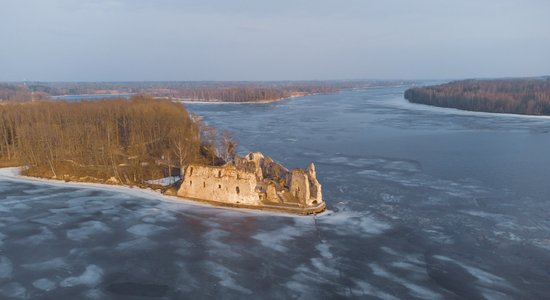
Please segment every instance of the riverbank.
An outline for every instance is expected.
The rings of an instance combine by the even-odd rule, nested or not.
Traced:
[[[304,93],[299,95],[293,95],[288,97],[284,97],[273,99],[254,101],[242,101],[238,102],[234,101],[228,101],[216,100],[206,101],[202,99],[192,99],[182,98],[160,97],[155,97],[155,99],[170,99],[175,102],[186,104],[263,104],[276,102],[290,99],[308,96],[317,95],[313,93]]]
[[[56,100],[73,101],[90,100],[113,99],[118,98],[122,98],[126,99],[134,95],[136,95],[132,93],[115,93],[111,94],[88,94],[62,95],[50,96],[51,99]]]
[[[471,111],[542,116],[550,116],[550,79],[537,77],[535,78],[521,78],[487,79],[483,80],[475,79],[464,80],[435,85],[416,87],[412,87],[404,91],[404,97],[411,102],[416,103],[448,108],[453,108]]]
[[[506,113],[490,112],[469,110],[457,108],[437,106],[429,104],[418,103],[409,101],[403,97],[399,97],[391,100],[390,102],[394,103],[396,107],[400,107],[405,109],[409,109],[421,111],[426,111],[445,114],[468,116],[493,117],[523,118],[527,119],[542,120],[550,120],[550,116],[546,115],[534,115],[520,114]]]
[[[317,206],[306,209],[299,209],[291,207],[285,208],[267,205],[263,207],[247,205],[237,205],[229,203],[225,203],[185,197],[186,198],[165,194],[159,189],[146,188],[112,183],[104,183],[77,181],[67,181],[54,179],[33,177],[21,175],[21,167],[8,167],[4,168],[0,168],[0,179],[4,179],[17,181],[39,183],[63,187],[64,186],[98,189],[108,191],[122,192],[128,194],[141,197],[147,197],[171,202],[175,202],[190,205],[205,207],[225,209],[251,212],[293,216],[308,215],[321,213],[326,211],[326,207],[324,202]]]

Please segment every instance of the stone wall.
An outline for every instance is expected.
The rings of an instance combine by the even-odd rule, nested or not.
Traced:
[[[177,195],[183,197],[187,197],[235,204],[260,205],[259,195],[256,191],[257,181],[254,173],[244,172],[237,169],[233,165],[229,164],[222,167],[217,167],[192,165],[185,168],[183,180]]]
[[[291,174],[290,181],[290,188],[289,186],[291,196],[295,198],[301,207],[306,207],[306,201],[310,199],[310,194],[309,181],[307,175],[303,170],[299,169],[294,169]]]
[[[290,171],[270,158],[264,156],[260,153],[251,153],[243,157],[236,157],[233,162],[220,167],[193,165],[187,166],[184,171],[182,183],[177,195],[182,197],[193,198],[229,204],[237,204],[255,206],[274,206],[303,208],[324,206],[320,185],[316,178],[315,166],[311,163],[306,170],[296,169]]]
[[[323,202],[321,185],[318,181],[316,177],[316,173],[315,166],[312,162],[310,164],[306,170],[308,177],[310,192],[310,197],[305,205],[309,206],[318,204]]]

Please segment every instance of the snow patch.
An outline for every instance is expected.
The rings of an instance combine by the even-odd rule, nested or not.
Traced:
[[[285,226],[273,231],[259,233],[253,236],[253,238],[259,241],[263,246],[277,251],[284,252],[288,251],[288,248],[284,246],[284,243],[288,242],[301,235],[301,233],[296,227],[290,226]]]
[[[400,299],[383,291],[373,286],[367,282],[364,281],[354,280],[355,285],[356,284],[357,288],[353,288],[353,290],[352,290],[354,294],[358,294],[369,295],[374,297],[383,299],[388,300],[398,300]]]
[[[328,229],[333,230],[342,235],[349,235],[350,231],[369,236],[378,235],[391,228],[389,224],[382,222],[367,214],[364,214],[348,211],[335,212],[337,213],[328,214],[321,218],[318,218],[317,223],[329,225]]]
[[[333,257],[333,255],[328,244],[324,242],[319,244],[315,247],[322,257],[328,259],[332,259]]]
[[[148,236],[158,233],[158,232],[167,229],[165,228],[157,225],[151,224],[136,224],[138,225],[134,225],[127,229],[127,231],[137,236],[145,237]]]
[[[439,260],[450,262],[454,263],[463,268],[469,273],[477,279],[481,284],[491,286],[495,285],[498,286],[508,286],[505,279],[502,278],[480,269],[475,267],[464,264],[454,259],[445,256],[437,255],[432,256]]]
[[[0,287],[0,295],[1,295],[9,299],[28,299],[28,296],[27,291],[21,284],[16,282],[12,282],[7,284]]]
[[[90,265],[86,267],[86,269],[80,276],[74,277],[69,277],[60,282],[60,287],[70,287],[80,285],[84,285],[92,287],[100,283],[103,275],[103,270],[99,267],[95,265]]]
[[[59,269],[66,268],[68,265],[64,259],[60,257],[57,257],[52,259],[37,263],[33,263],[25,264],[22,265],[23,268],[32,271],[43,271]]]
[[[441,299],[441,295],[426,288],[405,280],[391,273],[382,267],[375,263],[372,263],[368,265],[372,271],[374,275],[385,278],[389,279],[402,285],[408,289],[413,296],[424,299]]]
[[[380,246],[380,249],[389,254],[392,255],[396,256],[399,255],[397,252],[390,248],[386,246],[382,246],[381,248]]]
[[[0,168],[0,176],[5,177],[13,177],[20,176],[21,172],[21,167],[10,167],[6,168]]]
[[[215,263],[208,263],[209,267],[210,267],[210,271],[215,277],[219,279],[219,284],[224,287],[233,290],[246,294],[251,295],[252,291],[239,285],[232,276],[235,273],[229,269],[219,264]]]
[[[13,271],[13,265],[10,259],[4,256],[3,256],[1,257],[0,258],[0,279],[6,279],[11,278]]]
[[[90,299],[108,299],[108,298],[101,290],[97,289],[90,289],[84,293],[85,296]]]
[[[35,246],[44,242],[45,241],[57,239],[55,235],[51,230],[46,227],[42,227],[41,229],[41,233],[35,235],[29,236],[17,241],[17,243],[18,243]]]
[[[482,288],[480,289],[484,298],[488,300],[513,300],[514,298],[509,296],[504,293],[497,291],[485,288]]]
[[[550,119],[550,116],[528,115],[501,113],[482,112],[465,110],[458,109],[454,108],[450,108],[440,107],[424,104],[410,102],[401,96],[385,102],[385,103],[390,104],[395,107],[410,110],[423,111],[445,115],[476,116],[474,117],[501,118],[533,119],[540,119],[544,120],[546,119]]]
[[[45,291],[49,291],[55,289],[56,287],[56,283],[48,279],[44,278],[34,281],[32,284],[35,288]]]
[[[155,248],[157,245],[157,243],[145,237],[141,237],[139,238],[119,243],[116,247],[116,250],[130,250],[134,251],[139,250],[149,250]]]
[[[338,270],[328,265],[325,261],[320,258],[311,258],[310,261],[313,267],[319,271],[321,273],[327,275],[337,276],[340,274]]]
[[[91,236],[111,232],[110,228],[104,223],[97,221],[88,221],[83,223],[76,229],[72,229],[67,231],[67,238],[68,238],[74,241],[83,241],[89,239]]]

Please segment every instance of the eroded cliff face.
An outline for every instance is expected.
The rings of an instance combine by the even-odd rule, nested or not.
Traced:
[[[279,207],[283,210],[287,208],[295,210],[313,208],[325,209],[322,197],[321,186],[316,177],[315,167],[312,162],[306,170],[296,169],[290,171],[280,164],[258,152],[241,157],[237,156],[234,161],[220,167],[193,165],[187,166],[184,171],[182,184],[177,194],[178,196],[235,205],[240,205],[264,207]]]

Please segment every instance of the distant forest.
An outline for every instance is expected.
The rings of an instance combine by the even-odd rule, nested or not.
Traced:
[[[116,183],[142,184],[147,180],[179,175],[178,171],[182,165],[190,163],[221,164],[223,151],[234,151],[234,145],[230,137],[225,136],[222,142],[214,130],[203,125],[197,117],[190,116],[183,105],[167,100],[155,100],[149,97],[137,96],[130,99],[108,100],[89,102],[40,101],[27,103],[5,103],[0,106],[0,165],[9,166],[24,165],[30,167],[25,173],[33,176],[82,181],[103,181],[110,180]]]
[[[16,84],[0,83],[0,102],[27,102],[33,100],[40,100],[48,98],[50,94],[43,92],[34,92],[25,85],[23,84]]]
[[[295,82],[289,81],[287,82],[85,82],[81,83],[75,82],[55,82],[51,83],[43,82],[9,83],[0,84],[0,101],[29,101],[47,98],[51,96],[91,94],[144,94],[159,98],[172,98],[180,100],[203,101],[246,102],[270,101],[295,96],[323,93],[334,93],[343,89],[354,88],[363,88],[375,86],[398,84],[403,82],[385,81],[305,81]]]
[[[550,78],[512,79],[488,80],[470,80],[458,81],[440,85],[412,88],[405,91],[405,98],[411,102],[436,106],[466,110],[499,113],[506,113],[532,115],[550,115]]]

